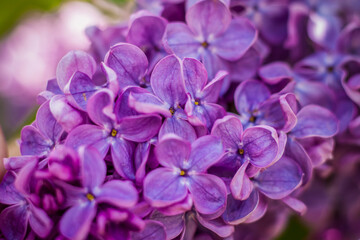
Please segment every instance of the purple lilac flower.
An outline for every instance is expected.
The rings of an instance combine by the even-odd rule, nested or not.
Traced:
[[[110,148],[113,163],[116,170],[121,176],[131,180],[135,179],[135,171],[133,167],[133,162],[132,158],[135,147],[134,142],[144,142],[149,140],[156,135],[160,127],[161,119],[158,115],[151,114],[147,115],[141,115],[119,118],[117,113],[114,110],[114,96],[112,92],[106,89],[102,89],[96,93],[89,100],[87,109],[90,119],[97,125],[85,124],[79,126],[70,132],[65,143],[67,146],[77,148],[83,145],[96,147],[100,153],[100,155],[104,158]]]
[[[62,235],[70,239],[84,239],[88,234],[92,222],[97,212],[98,205],[102,203],[106,203],[121,209],[126,209],[134,206],[138,200],[138,193],[132,183],[119,180],[112,180],[104,183],[106,175],[106,166],[101,156],[96,149],[81,147],[79,150],[79,155],[81,163],[81,188],[69,185],[63,185],[67,193],[68,198],[67,201],[70,207],[61,218],[59,228]]]
[[[159,138],[161,139],[166,133],[174,133],[181,137],[192,141],[196,139],[196,134],[195,130],[187,120],[187,116],[183,108],[186,102],[187,98],[184,86],[181,60],[174,56],[173,54],[162,59],[155,67],[152,73],[150,81],[153,93],[131,93],[129,99],[129,105],[141,113],[158,113],[163,115],[165,119],[159,132]]]
[[[0,201],[2,204],[11,205],[1,212],[0,217],[0,227],[2,232],[7,239],[24,239],[29,225],[30,225],[32,231],[40,237],[44,238],[48,236],[53,226],[53,222],[52,221],[43,209],[37,207],[33,204],[29,190],[30,181],[30,176],[37,163],[35,162],[31,162],[24,166],[17,176],[13,172],[9,172],[5,175],[4,179],[0,185],[1,197]]]
[[[231,14],[226,5],[219,1],[202,1],[189,8],[186,14],[186,24],[178,22],[174,23],[169,23],[166,30],[164,38],[164,44],[167,50],[177,55],[182,58],[187,57],[192,57],[198,59],[204,64],[210,79],[214,78],[216,73],[220,70],[226,70],[226,60],[231,61],[238,60],[252,45],[255,42],[257,35],[256,29],[252,26],[250,22],[244,19],[231,19]]]
[[[268,42],[272,44],[278,45],[284,42],[285,38],[286,40],[287,33],[288,7],[287,2],[282,0],[272,1],[264,0],[266,1],[252,0],[248,1],[242,0],[232,0],[230,4],[230,9],[232,13],[235,17],[244,16],[251,20],[254,25],[256,26],[260,33],[260,36]]]
[[[127,42],[135,45],[142,49],[146,54],[149,60],[149,69],[152,70],[157,62],[161,59],[167,55],[163,46],[162,39],[167,25],[167,21],[164,18],[156,16],[148,12],[144,11],[140,11],[132,16],[129,26],[127,34]]]
[[[196,210],[200,213],[206,215],[218,215],[222,213],[226,204],[226,188],[224,182],[218,177],[205,172],[210,166],[219,161],[223,153],[223,147],[219,139],[212,136],[204,136],[191,143],[180,138],[174,135],[166,135],[158,144],[156,148],[156,152],[158,160],[163,167],[157,169],[150,172],[145,179],[144,184],[144,196],[146,200],[150,202],[153,207],[159,208],[168,206],[181,201],[188,196],[192,198]]]

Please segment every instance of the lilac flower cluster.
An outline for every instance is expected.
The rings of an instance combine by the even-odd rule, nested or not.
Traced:
[[[360,128],[358,109],[360,102],[360,47],[359,43],[360,17],[351,11],[345,1],[311,1],[223,0],[183,1],[139,0],[138,5],[141,10],[132,15],[128,23],[101,30],[95,26],[86,31],[93,44],[88,52],[73,51],[64,56],[58,65],[55,78],[48,81],[47,89],[39,95],[38,101],[41,105],[32,124],[23,128],[20,141],[21,156],[3,159],[8,172],[0,185],[0,202],[6,206],[0,215],[0,228],[5,239],[43,238],[50,239],[230,239],[270,239],[279,232],[291,212],[305,213],[306,205],[298,198],[319,172],[324,171],[335,147],[335,142],[355,146],[359,146]],[[342,16],[335,9],[350,13]]]

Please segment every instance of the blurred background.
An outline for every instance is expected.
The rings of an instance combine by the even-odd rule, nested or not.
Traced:
[[[31,123],[34,119],[37,108],[36,98],[38,94],[45,89],[47,80],[54,78],[58,61],[70,50],[85,50],[89,48],[90,42],[85,33],[85,28],[96,25],[100,28],[119,23],[127,19],[133,7],[132,2],[127,0],[100,0],[78,1],[52,0],[14,0],[10,1],[0,1],[0,123],[10,146],[10,155],[19,155],[15,141],[19,136],[22,126]]]

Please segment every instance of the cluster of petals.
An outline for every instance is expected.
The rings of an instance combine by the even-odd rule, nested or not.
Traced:
[[[331,9],[319,0],[314,6],[306,1],[293,2],[258,0],[223,0],[182,1],[138,0],[139,11],[132,15],[126,24],[105,29],[91,28],[86,32],[92,44],[88,52],[73,51],[64,56],[58,65],[55,78],[48,81],[47,89],[38,95],[40,105],[34,122],[22,129],[20,143],[21,156],[3,159],[8,173],[0,184],[0,203],[6,205],[0,214],[0,229],[6,239],[42,238],[47,239],[190,239],[241,239],[247,235],[257,239],[263,239],[250,226],[255,226],[262,229],[281,228],[281,220],[265,224],[273,216],[288,216],[289,212],[305,214],[307,208],[301,196],[333,156],[335,141],[344,144],[360,145],[360,122],[357,113],[360,101],[359,92],[360,47],[350,40],[353,35],[359,36],[360,20],[351,20],[349,26],[341,29],[342,20]],[[304,42],[306,38],[320,51],[315,51]],[[319,21],[325,24],[324,32],[319,35]]]

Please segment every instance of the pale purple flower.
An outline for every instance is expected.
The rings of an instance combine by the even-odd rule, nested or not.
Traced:
[[[164,38],[164,44],[167,50],[177,55],[182,58],[186,57],[190,57],[198,59],[204,64],[210,79],[214,78],[216,73],[220,70],[226,70],[226,60],[231,61],[238,60],[250,48],[257,38],[257,34],[256,30],[248,20],[244,19],[231,19],[231,14],[226,5],[219,1],[202,1],[189,8],[186,14],[186,24],[181,22],[169,23],[166,30]]]
[[[207,174],[206,171],[209,167],[219,161],[223,153],[223,147],[219,139],[213,136],[204,136],[191,143],[180,138],[174,135],[167,135],[158,144],[155,150],[157,154],[158,160],[163,167],[161,167],[150,172],[145,179],[144,184],[144,198],[154,207],[159,208],[168,206],[180,202],[188,196],[192,197],[196,211],[205,215],[218,215],[222,213],[226,204],[226,189],[225,185],[221,179],[215,175]]]
[[[104,203],[123,209],[131,208],[138,202],[138,193],[132,183],[119,180],[112,180],[104,183],[106,175],[106,165],[101,156],[96,149],[90,147],[86,148],[82,146],[79,150],[79,155],[81,163],[81,188],[65,184],[61,184],[67,193],[67,203],[71,206],[62,217],[60,221],[59,228],[62,235],[70,239],[83,239],[88,235],[92,221],[96,215],[97,209],[99,204]]]
[[[135,180],[135,171],[132,158],[135,147],[134,142],[144,142],[149,140],[157,134],[161,124],[161,118],[155,114],[120,117],[115,110],[114,95],[109,89],[102,89],[93,95],[89,100],[87,107],[87,111],[90,118],[96,125],[84,124],[72,130],[65,141],[65,145],[76,148],[84,145],[96,147],[103,159],[110,148],[113,163],[116,170],[122,177]],[[121,96],[118,100],[121,101]]]
[[[196,139],[196,133],[194,129],[187,120],[187,116],[183,108],[186,102],[187,98],[184,86],[182,67],[182,61],[172,54],[162,59],[155,67],[152,73],[150,81],[153,93],[138,93],[132,92],[129,97],[129,105],[139,112],[144,113],[158,113],[164,116],[165,119],[159,132],[159,136],[160,140],[166,133],[174,133],[181,137],[192,141]]]

